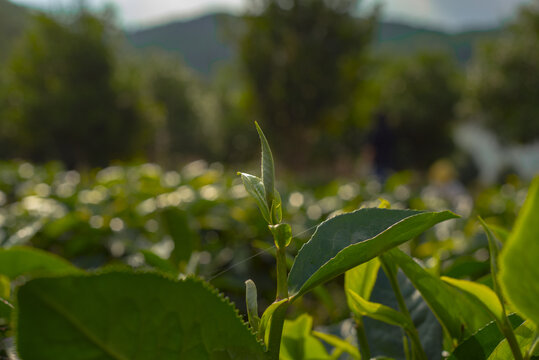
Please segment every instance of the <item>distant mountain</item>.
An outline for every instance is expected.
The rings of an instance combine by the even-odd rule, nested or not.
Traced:
[[[6,59],[14,42],[23,34],[30,16],[30,10],[24,7],[16,5],[6,0],[0,0],[0,62]]]
[[[177,21],[133,32],[127,34],[129,42],[136,48],[159,48],[181,55],[188,65],[205,75],[209,75],[215,65],[231,59],[235,53],[232,45],[224,40],[220,31],[222,23],[240,21],[236,16],[221,14],[213,14],[186,21]],[[459,63],[464,64],[472,57],[474,46],[480,41],[492,38],[499,34],[500,29],[461,32],[453,34],[442,31],[390,22],[380,22],[373,39],[373,49],[376,54],[392,56],[405,56],[420,51],[426,50],[445,51],[454,56]]]

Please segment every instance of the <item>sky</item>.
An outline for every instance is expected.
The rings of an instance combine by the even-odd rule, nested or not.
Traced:
[[[364,0],[363,5],[368,7],[377,2],[383,4],[383,15],[385,19],[396,20],[412,24],[432,26],[456,31],[469,28],[481,28],[495,26],[512,17],[516,12],[519,4],[530,2],[530,0]],[[128,28],[137,28],[178,19],[187,19],[218,11],[226,11],[234,13],[241,13],[247,6],[250,0],[106,0],[85,0],[89,5],[99,7],[106,3],[112,3],[116,6],[121,23]],[[76,0],[11,0],[17,3],[52,10],[60,9],[76,2]]]

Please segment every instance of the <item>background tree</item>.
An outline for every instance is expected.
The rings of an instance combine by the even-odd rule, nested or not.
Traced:
[[[158,153],[157,160],[161,162],[169,162],[177,160],[185,160],[191,157],[203,157],[210,160],[220,148],[219,135],[219,126],[216,116],[216,102],[215,98],[195,74],[178,57],[154,50],[146,53],[138,59],[138,67],[144,70],[144,88],[154,111],[154,115],[158,118],[156,131],[155,146]]]
[[[535,0],[528,6],[522,8],[517,19],[498,40],[490,42],[483,47],[476,58],[470,72],[470,89],[468,105],[469,114],[479,119],[496,133],[499,138],[507,142],[530,142],[539,138],[539,1]]]
[[[243,33],[239,40],[240,59],[252,97],[254,110],[271,137],[281,143],[275,148],[286,156],[279,156],[294,165],[306,164],[315,145],[326,142],[321,136],[323,134],[338,143],[342,134],[348,133],[353,123],[352,111],[361,79],[366,49],[370,39],[375,15],[365,19],[355,17],[359,1],[339,0],[330,2],[322,0],[294,0],[286,1],[264,0],[256,3],[252,13],[244,17]],[[327,156],[333,155],[325,145]]]
[[[442,54],[425,53],[397,61],[386,68],[380,79],[381,85],[381,95],[379,113],[373,125],[372,141],[376,137],[380,148],[374,150],[380,153],[386,151],[393,164],[385,164],[395,169],[402,169],[408,167],[419,169],[425,169],[434,161],[441,157],[450,155],[453,146],[451,138],[451,124],[455,117],[455,107],[459,97],[459,75],[458,70],[449,56]],[[387,138],[385,144],[382,140],[384,136]]]
[[[119,78],[113,49],[114,29],[104,16],[93,15],[83,9],[67,20],[62,20],[38,14],[33,25],[11,57],[6,84],[3,111],[0,124],[13,144],[13,155],[20,156],[36,161],[61,159],[69,166],[105,165],[112,159],[128,159],[144,151],[144,138],[149,132],[140,108],[138,91],[129,83]]]

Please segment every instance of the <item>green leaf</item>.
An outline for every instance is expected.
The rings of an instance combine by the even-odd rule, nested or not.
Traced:
[[[378,258],[374,258],[369,261],[362,264],[350,270],[346,271],[345,276],[345,283],[344,285],[349,307],[351,308],[351,300],[348,294],[348,291],[353,291],[366,300],[369,300],[372,291],[376,282],[377,276],[380,266],[380,262]]]
[[[405,275],[402,271],[397,271],[397,278],[400,289],[415,326],[418,332],[422,345],[426,352],[429,359],[435,359],[439,358],[442,351],[442,340],[443,334],[441,325],[419,292]],[[368,317],[364,318],[364,325],[367,330],[366,335],[371,352],[371,356],[386,356],[401,360],[405,358],[402,329]],[[390,281],[385,271],[380,270],[378,276],[375,286],[370,297],[370,301],[380,303],[390,307],[394,309],[398,309],[399,304]]]
[[[504,313],[502,305],[500,302],[498,297],[495,292],[485,285],[466,280],[455,279],[447,277],[441,277],[441,279],[447,283],[460,289],[468,293],[477,298],[494,317],[502,323],[504,322],[505,313]]]
[[[269,329],[271,324],[271,320],[274,313],[280,308],[288,305],[288,299],[282,299],[284,300],[277,301],[268,306],[262,315],[260,322],[258,337],[259,339],[263,339],[266,344],[268,344]]]
[[[247,311],[249,323],[255,332],[258,332],[260,324],[260,319],[258,314],[258,310],[257,289],[255,283],[250,278],[245,282],[246,288],[246,301]]]
[[[505,296],[518,312],[539,326],[539,308],[538,304],[539,294],[539,269],[537,265],[539,257],[539,224],[538,220],[539,208],[539,177],[536,177],[531,185],[525,202],[518,216],[512,232],[500,254],[500,269],[499,280]]]
[[[354,313],[360,316],[367,316],[377,320],[409,330],[413,328],[413,325],[405,315],[387,306],[377,303],[367,301],[353,291],[349,291],[349,294],[352,301],[352,309]]]
[[[478,219],[483,227],[488,239],[489,246],[490,268],[490,273],[492,277],[493,281],[493,287],[499,299],[503,302],[504,300],[503,294],[502,294],[498,279],[498,264],[499,248],[494,235],[488,225],[484,221],[480,216]]]
[[[270,216],[270,211],[268,206],[266,202],[265,191],[264,186],[261,179],[255,176],[249,174],[243,173],[239,173],[241,177],[243,183],[246,190],[255,200],[264,218],[268,224],[272,223]]]
[[[173,281],[157,274],[145,273],[138,274],[115,272],[97,275],[34,279],[22,286],[17,293],[18,306],[16,342],[20,356],[26,360],[136,359],[264,359],[265,355],[261,346],[238,315],[234,307],[206,283],[191,278],[181,281]]]
[[[327,343],[332,346],[336,349],[340,350],[340,352],[345,352],[351,355],[353,359],[360,359],[360,354],[357,348],[353,345],[347,341],[342,339],[337,336],[316,331],[312,331],[312,335]]]
[[[257,122],[255,122],[255,125],[260,138],[261,144],[261,173],[262,181],[265,191],[266,199],[266,203],[269,209],[272,209],[272,205],[275,195],[275,177],[274,162],[271,150],[268,142],[264,134],[259,126]]]
[[[499,327],[495,321],[492,321],[486,326],[477,331],[477,332],[457,346],[448,360],[487,360],[491,353],[502,340],[505,339],[504,335],[500,332]],[[518,327],[523,321],[520,317],[515,314],[507,316],[512,328]]]
[[[289,275],[288,283],[290,296],[298,297],[316,286],[337,276],[352,268],[372,259],[380,254],[413,238],[439,222],[458,217],[449,211],[432,213],[409,210],[399,210],[372,208],[366,208],[349,213],[336,216],[320,224],[310,240],[303,245],[296,258]]]
[[[283,335],[281,342],[280,360],[316,360],[329,359],[329,355],[320,341],[316,337],[311,334],[313,318],[307,314],[303,314],[294,320],[286,320],[283,329]]]
[[[12,280],[20,276],[29,276],[34,277],[41,276],[60,275],[80,273],[83,272],[64,259],[48,252],[33,248],[27,247],[14,247],[7,249],[0,249],[0,274],[5,276]]]
[[[538,329],[536,325],[532,321],[526,320],[519,326],[514,330],[515,335],[520,349],[523,354],[527,352],[528,349],[532,344],[536,338]],[[488,360],[504,360],[513,358],[514,357],[506,338],[499,343],[491,354],[488,358]]]
[[[274,198],[272,203],[271,212],[271,217],[276,224],[280,223],[282,220],[282,202],[281,197],[279,192],[275,189],[274,192]]]
[[[412,258],[396,248],[387,253],[388,257],[397,264],[421,294],[442,325],[453,339],[460,341],[471,335],[494,318],[475,297],[469,295],[450,285],[428,272]]]
[[[171,262],[167,260],[162,258],[156,254],[148,250],[144,249],[140,251],[144,257],[145,262],[150,266],[164,273],[172,275],[177,276],[179,271],[175,268]]]
[[[283,249],[287,247],[290,243],[292,239],[292,231],[290,225],[285,223],[281,223],[276,225],[269,225],[269,229],[270,229],[273,235],[275,242],[276,247],[279,249]]]

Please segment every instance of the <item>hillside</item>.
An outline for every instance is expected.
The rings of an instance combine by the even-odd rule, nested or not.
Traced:
[[[26,8],[14,4],[6,0],[0,0],[0,62],[4,60],[8,55],[11,48],[16,39],[23,33],[28,21],[30,11]]]
[[[128,33],[128,39],[135,48],[159,48],[179,54],[183,57],[186,63],[203,74],[210,75],[213,65],[230,59],[234,55],[234,50],[230,43],[226,42],[220,32],[220,25],[225,22],[234,23],[236,18],[230,15],[214,14],[187,21],[178,21]],[[445,51],[452,55],[459,63],[464,64],[471,58],[474,45],[478,42],[498,35],[499,29],[473,31],[451,34],[442,31],[389,22],[381,22],[376,30],[373,42],[374,52],[381,55],[404,56],[423,50]]]

